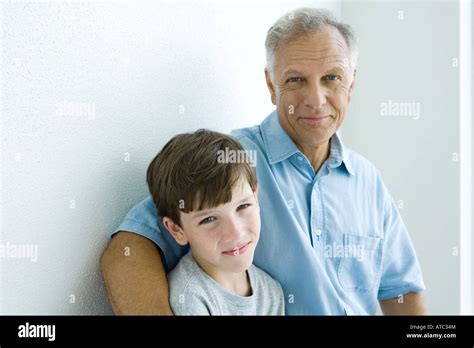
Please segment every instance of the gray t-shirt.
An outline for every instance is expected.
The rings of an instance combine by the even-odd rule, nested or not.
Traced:
[[[168,275],[170,290],[170,304],[175,315],[284,315],[284,296],[280,283],[265,272],[252,264],[248,270],[253,295],[247,297],[239,296],[226,290],[206,273],[202,269],[195,261],[190,251],[181,259],[177,265]]]

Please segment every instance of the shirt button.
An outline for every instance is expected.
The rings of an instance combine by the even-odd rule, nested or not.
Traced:
[[[322,232],[322,231],[318,229],[318,230],[315,231],[316,236],[319,238],[321,236]]]
[[[298,161],[302,161],[304,159],[300,156],[297,157]]]

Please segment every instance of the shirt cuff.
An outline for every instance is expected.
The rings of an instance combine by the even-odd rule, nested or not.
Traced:
[[[414,282],[413,282],[400,287],[391,288],[387,289],[380,289],[378,293],[378,300],[384,300],[399,297],[400,295],[404,295],[410,292],[415,292],[417,293],[425,290],[426,289],[424,284],[422,280]]]

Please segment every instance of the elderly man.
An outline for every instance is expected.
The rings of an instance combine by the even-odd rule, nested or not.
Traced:
[[[350,27],[337,21],[326,11],[305,7],[284,15],[269,29],[266,40],[267,64],[265,75],[272,102],[277,108],[258,126],[236,130],[231,133],[249,151],[256,153],[262,225],[261,239],[256,249],[254,263],[282,283],[286,301],[286,313],[290,315],[353,314],[375,314],[379,303],[384,314],[424,314],[426,310],[420,293],[424,288],[421,270],[411,241],[393,200],[375,167],[360,155],[344,146],[336,132],[343,122],[355,83],[356,48],[354,35]],[[175,243],[163,226],[150,196],[130,210],[101,257],[101,266],[112,307],[117,314],[172,314],[169,306],[166,273],[172,269],[188,249]]]

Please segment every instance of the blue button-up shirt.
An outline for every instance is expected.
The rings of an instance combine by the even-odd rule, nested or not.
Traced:
[[[258,126],[235,130],[231,133],[247,151],[255,151],[262,225],[260,239],[255,251],[254,264],[263,269],[282,284],[286,300],[286,315],[359,314],[375,314],[380,300],[397,297],[412,291],[417,292],[424,290],[421,269],[405,225],[377,169],[365,158],[344,146],[336,133],[330,140],[330,154],[316,174],[306,157],[282,128],[275,110]],[[155,242],[162,251],[167,271],[171,271],[188,249],[177,244],[162,224],[162,218],[158,217],[152,200],[150,195],[131,210],[117,230],[134,232],[144,236]]]

